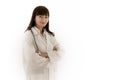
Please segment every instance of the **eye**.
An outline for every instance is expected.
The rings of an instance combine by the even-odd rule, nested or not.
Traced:
[[[45,18],[48,18],[48,16],[45,16]]]
[[[43,15],[39,15],[40,19],[42,16]]]

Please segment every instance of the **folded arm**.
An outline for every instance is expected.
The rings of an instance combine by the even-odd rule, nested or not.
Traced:
[[[49,58],[45,58],[44,56],[40,56],[39,54],[35,52],[35,49],[32,35],[29,33],[28,32],[25,36],[25,38],[23,44],[23,54],[24,62],[27,68],[28,67],[32,67],[30,66],[35,67],[36,66],[37,67],[41,67],[46,66],[49,62]],[[41,52],[41,54],[42,54],[42,53]]]

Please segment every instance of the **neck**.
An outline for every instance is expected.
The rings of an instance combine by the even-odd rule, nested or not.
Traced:
[[[36,26],[40,31],[42,33],[43,28],[38,26]]]

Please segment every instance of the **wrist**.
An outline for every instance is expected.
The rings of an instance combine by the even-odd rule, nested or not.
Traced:
[[[40,52],[37,54],[41,56],[41,53]]]

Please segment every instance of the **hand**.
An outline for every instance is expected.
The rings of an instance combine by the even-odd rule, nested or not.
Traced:
[[[46,58],[50,58],[49,57],[47,52],[41,52],[43,53],[39,54],[41,56]]]
[[[53,49],[53,50],[57,51],[58,50],[55,46]]]

